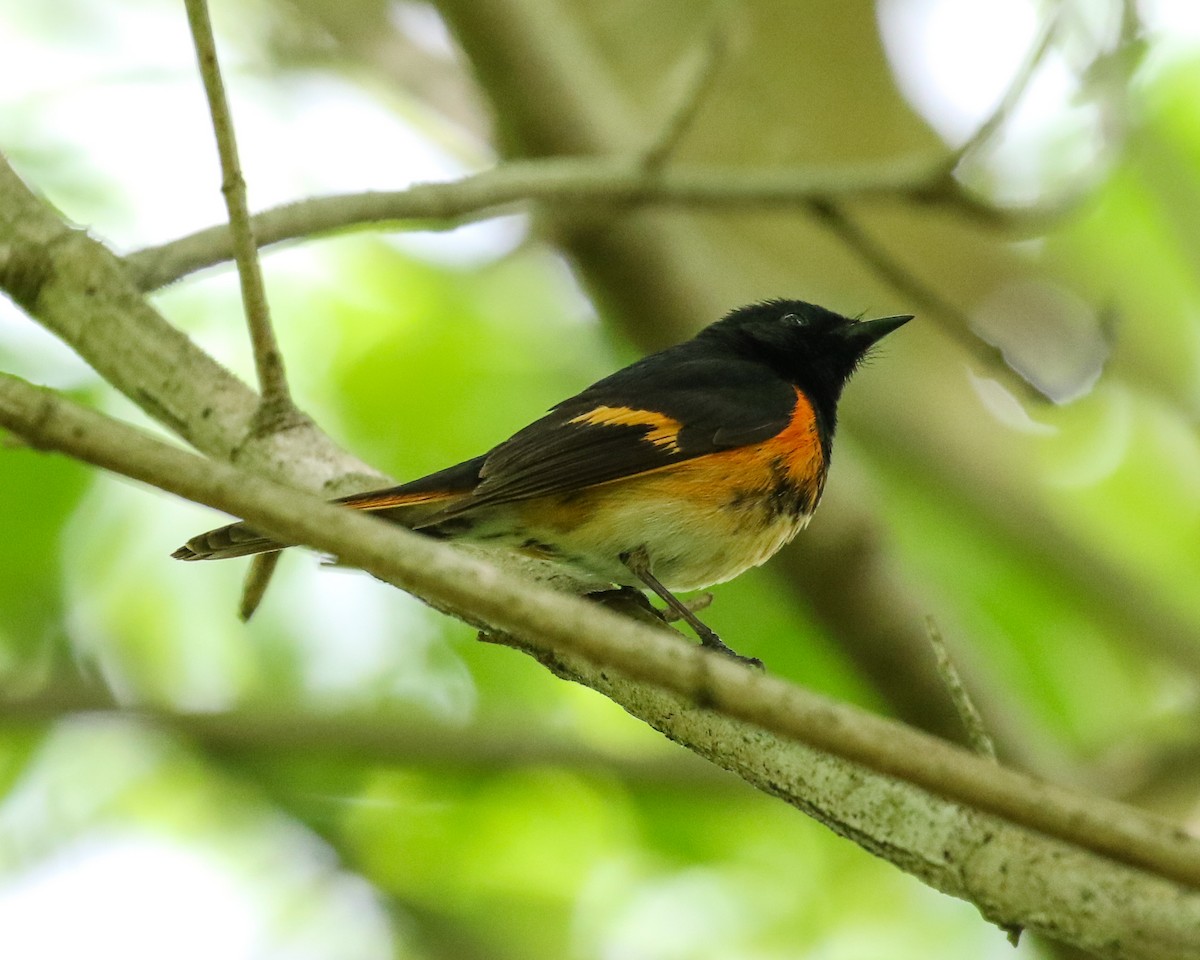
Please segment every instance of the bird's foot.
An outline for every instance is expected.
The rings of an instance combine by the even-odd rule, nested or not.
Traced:
[[[705,626],[702,630],[696,629],[702,646],[726,656],[751,667],[761,670],[765,669],[763,661],[757,658],[743,656],[735,651],[722,641],[717,634]]]

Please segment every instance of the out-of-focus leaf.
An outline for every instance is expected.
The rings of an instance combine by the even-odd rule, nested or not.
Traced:
[[[0,798],[4,797],[12,786],[25,771],[30,760],[45,737],[45,732],[40,729],[7,729],[0,733]]]
[[[0,640],[8,649],[8,656],[18,661],[47,650],[47,643],[61,642],[63,603],[60,570],[61,534],[89,483],[89,469],[68,459],[17,447],[0,448],[0,558]]]

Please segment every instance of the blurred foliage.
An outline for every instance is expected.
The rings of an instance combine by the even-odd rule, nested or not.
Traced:
[[[254,622],[236,621],[239,564],[187,567],[167,561],[172,547],[216,519],[209,512],[16,446],[0,448],[0,673],[6,693],[43,696],[41,710],[11,709],[0,731],[0,954],[66,957],[84,949],[56,927],[38,955],[21,938],[86,902],[109,921],[88,948],[128,926],[146,932],[124,956],[387,957],[842,958],[1012,955],[1000,932],[773,800],[706,772],[611,705],[358,574],[290,555]],[[1200,119],[1200,55],[1151,36],[1149,63],[1129,83],[1124,136],[1088,170],[1085,205],[1033,241],[980,238],[936,217],[876,213],[1023,370],[1069,340],[1078,397],[1063,405],[1021,403],[924,322],[851,385],[840,458],[865,467],[890,546],[955,645],[981,668],[1016,724],[1098,790],[1136,795],[1167,749],[1194,748],[1200,623],[1200,324]],[[525,220],[492,233],[476,227],[430,243],[354,234],[277,253],[266,260],[274,313],[300,403],[351,450],[397,478],[411,478],[484,450],[564,396],[638,354],[634,331],[596,317],[558,254],[528,238]],[[172,125],[204,127],[184,35],[146,42],[183,14],[164,0],[112,6],[57,0],[0,7],[0,60],[27,74],[23,95],[0,105],[0,147],[70,217],[125,248],[167,238],[218,217],[194,206],[204,190],[217,211],[214,160],[170,151]],[[453,174],[489,153],[462,68],[445,52],[431,12],[406,4],[216,4],[233,87],[264,85],[277,100],[250,106],[249,171],[283,169],[265,195],[348,189],[337,149],[413,177],[396,147],[355,126],[315,134],[304,115],[388,118]],[[894,87],[869,6],[748,4],[739,57],[751,64],[738,96],[722,85],[698,121],[719,134],[684,146],[690,160],[754,163],[884,157],[937,142]],[[768,568],[721,587],[706,620],[780,674],[877,710],[886,702],[792,588]],[[777,213],[720,218],[707,242],[728,257],[732,291],[761,297],[780,270],[805,281],[806,296],[875,306],[894,296],[849,253],[814,237],[800,244]],[[642,101],[667,101],[662,70],[698,36],[677,3],[652,7],[653,30],[597,3],[581,4],[580,23]],[[251,371],[233,282],[227,270],[157,293],[156,303],[203,346],[244,376]],[[298,718],[290,740],[268,739],[249,721],[236,748],[178,724],[72,715],[80,686],[106,690],[117,703],[202,711],[250,711]],[[128,403],[52,348],[6,303],[0,313],[0,368],[60,386],[143,423]],[[166,188],[128,170],[79,103],[117,112],[162,89],[179,92],[180,111],[128,149],[173,176]],[[772,95],[781,74],[806,102],[802,151],[768,118],[788,111]],[[414,94],[396,85],[397,63],[426,60],[456,78]],[[333,747],[316,735],[336,715],[380,735]],[[439,756],[386,737],[391,727],[426,731]],[[852,90],[828,83],[851,51],[864,68]],[[139,898],[170,895],[187,911],[141,910]],[[1089,576],[1116,569],[1129,591],[1117,596]],[[194,943],[170,924],[208,917]],[[1196,797],[1174,795],[1172,813],[1194,817]],[[1004,167],[974,172],[981,185],[1005,180]],[[107,882],[76,888],[93,863]],[[160,843],[191,859],[155,859]],[[1095,351],[1111,354],[1093,386]],[[788,30],[809,16],[828,29]]]
[[[36,509],[6,511],[4,530],[5,549],[0,554],[0,581],[10,588],[0,592],[0,632],[4,668],[30,667],[39,656],[48,656],[63,636],[62,627],[64,616],[58,558],[64,521],[79,504],[91,475],[81,465],[54,462],[32,450],[9,449],[0,460],[0,484],[10,504],[37,504]]]

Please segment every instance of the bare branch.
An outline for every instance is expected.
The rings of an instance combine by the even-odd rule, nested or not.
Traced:
[[[1039,34],[1015,73],[1009,86],[992,112],[968,139],[955,151],[947,165],[947,170],[952,171],[984,147],[1009,119],[1028,89],[1029,85],[1052,46],[1063,18],[1064,4],[1060,3],[1043,22]]]
[[[268,709],[248,707],[226,712],[185,712],[143,704],[132,706],[118,704],[107,691],[61,679],[36,692],[0,697],[0,724],[38,723],[80,713],[117,717],[170,730],[221,753],[270,752],[300,754],[332,754],[341,758],[503,771],[517,766],[550,764],[615,773],[627,782],[706,789],[741,788],[739,781],[689,753],[679,751],[636,757],[595,749],[586,744],[540,736],[523,725],[504,728],[488,725],[466,729],[416,721],[404,714],[389,715],[377,709],[362,713],[280,709],[275,703]]]
[[[1041,226],[1044,210],[992,208],[965,193],[953,178],[947,179],[942,162],[928,159],[826,169],[662,169],[650,175],[634,160],[566,157],[508,162],[496,168],[449,182],[416,184],[404,190],[327,196],[280,205],[252,217],[259,244],[265,246],[349,230],[401,225],[408,229],[446,229],[493,216],[523,202],[551,205],[557,213],[612,215],[614,210],[646,206],[686,206],[693,209],[764,208],[783,213],[807,210],[813,202],[828,202],[833,198],[877,202],[910,202],[959,212],[985,226],[1021,231],[1026,221]],[[143,290],[157,289],[192,273],[230,260],[233,248],[228,226],[216,226],[125,257]]]
[[[260,397],[170,324],[143,297],[120,259],[84,231],[69,228],[57,213],[31,191],[0,156],[0,287],[36,320],[70,346],[108,382],[158,422],[208,456],[237,462],[267,475],[333,495],[348,493],[387,481],[379,473],[343,451],[306,418],[287,430],[257,437],[251,430]]]
[[[686,86],[659,133],[642,155],[643,170],[654,171],[661,169],[693,124],[699,109],[706,99],[729,52],[731,22],[736,11],[730,2],[722,2],[715,10],[700,42],[690,55],[690,70]]]
[[[925,163],[817,171],[704,171],[669,169],[649,170],[623,162],[560,157],[552,160],[518,161],[453,182],[418,184],[404,191],[314,198],[274,208],[254,216],[256,232],[264,246],[343,230],[399,223],[444,228],[490,216],[521,200],[553,205],[558,213],[612,213],[615,208],[654,205],[678,205],[698,209],[730,207],[765,207],[781,212],[796,208],[814,214],[886,280],[941,322],[942,328],[988,371],[1012,384],[1028,398],[1043,398],[1005,363],[1000,352],[974,335],[964,314],[902,267],[859,227],[834,198],[942,205],[993,226],[1017,226],[1024,213],[990,207],[967,194],[940,164]],[[232,252],[228,227],[215,227],[125,257],[143,289],[156,289],[192,272],[226,261]]]
[[[228,210],[232,248],[239,275],[243,300],[262,398],[262,412],[257,428],[265,430],[286,427],[293,408],[282,358],[271,322],[253,227],[248,210],[246,186],[239,162],[234,128],[221,74],[206,0],[184,0],[214,129],[223,177],[221,190]]]
[[[239,618],[244,622],[249,621],[258,608],[270,583],[278,564],[281,554],[277,552],[257,555],[251,559],[243,586],[238,612]]]
[[[914,304],[924,309],[925,314],[936,321],[945,333],[956,342],[988,372],[1015,386],[1026,399],[1046,400],[1027,380],[1016,374],[1003,358],[1003,353],[972,334],[970,320],[963,312],[914,275],[850,216],[842,206],[830,202],[816,201],[810,205],[814,216],[881,277]]]
[[[961,677],[951,658],[943,637],[932,616],[925,618],[930,643],[934,650],[937,669],[958,711],[968,736],[968,742],[979,755],[994,762],[998,760],[994,743],[987,731],[980,714],[964,685]]]
[[[55,449],[251,519],[264,531],[313,545],[471,621],[503,632],[560,674],[592,686],[672,737],[941,889],[976,902],[990,919],[1007,926],[1021,924],[1120,959],[1183,956],[1200,925],[1200,843],[1175,828],[1108,800],[1076,795],[993,764],[946,743],[767,676],[573,597],[524,583],[447,545],[281,487],[226,464],[204,460],[16,379],[0,375],[0,422],[42,447]]]
[[[722,717],[722,722],[750,724],[915,787],[1077,847],[1200,888],[1200,842],[1173,826],[1113,801],[1079,795],[997,765],[943,741],[768,676],[579,599],[520,580],[453,547],[289,489],[224,463],[204,460],[16,378],[0,374],[0,423],[39,447],[53,449],[250,520],[265,533],[327,552],[478,626],[509,635],[544,661],[578,671],[578,658],[670,692],[669,697],[700,717]],[[718,750],[736,752],[741,764],[754,752],[754,736],[727,731]],[[1191,896],[1200,924],[1200,893],[1178,890],[1172,909]],[[1040,915],[1004,917],[1010,923],[1044,924]],[[891,812],[884,820],[894,830]]]

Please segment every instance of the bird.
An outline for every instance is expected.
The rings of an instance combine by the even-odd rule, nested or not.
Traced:
[[[800,299],[768,299],[734,309],[690,339],[647,356],[593,383],[483,454],[410,482],[345,497],[335,502],[374,515],[432,537],[503,550],[567,574],[591,592],[627,591],[649,605],[642,590],[649,589],[667,605],[662,617],[687,621],[705,647],[761,667],[761,661],[737,654],[676,594],[721,584],[768,560],[808,524],[824,492],[843,387],[880,340],[912,319],[908,314],[869,320],[848,317]],[[186,561],[224,559],[277,551],[288,546],[239,521],[194,537],[172,555]]]

